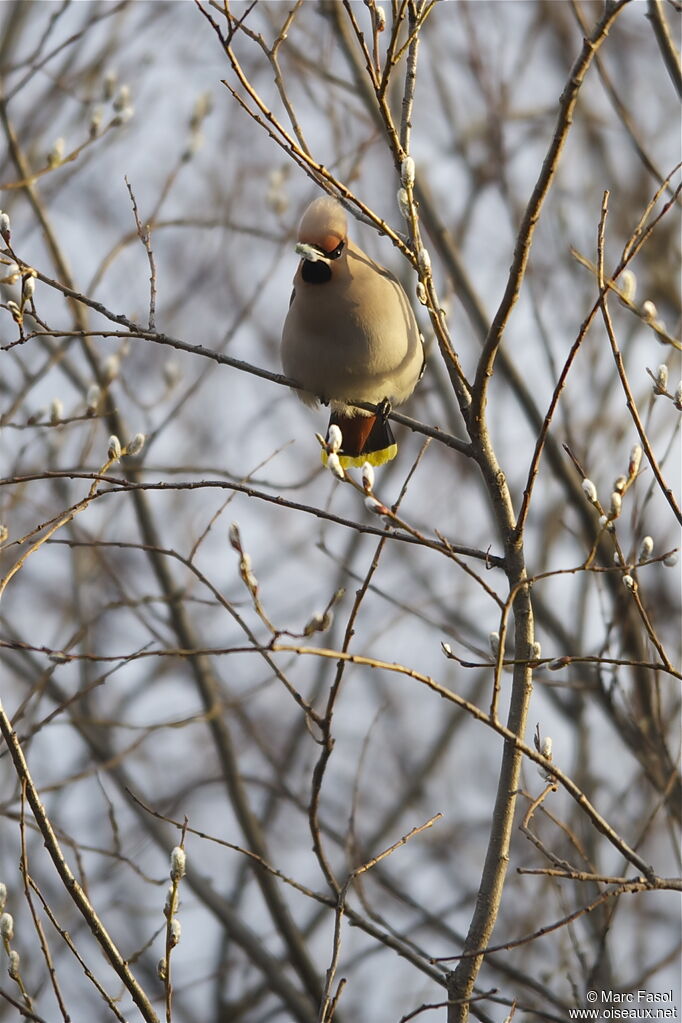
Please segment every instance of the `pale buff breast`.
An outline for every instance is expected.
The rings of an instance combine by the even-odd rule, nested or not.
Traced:
[[[316,396],[334,402],[361,401],[377,403],[386,398],[398,405],[409,397],[419,377],[423,361],[422,345],[414,315],[406,295],[398,280],[349,241],[343,255],[331,265],[331,279],[325,283],[311,284],[302,280],[302,263],[294,280],[295,294],[283,329],[282,358],[284,372],[301,383],[307,392],[298,396],[310,403]]]

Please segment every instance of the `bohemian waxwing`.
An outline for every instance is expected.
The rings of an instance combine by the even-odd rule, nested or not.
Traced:
[[[397,447],[386,416],[391,406],[401,404],[410,396],[424,369],[423,344],[410,303],[399,281],[392,273],[375,262],[347,237],[347,217],[341,205],[330,197],[320,197],[308,206],[299,224],[297,251],[302,258],[294,279],[294,288],[283,330],[281,352],[284,373],[303,387],[296,393],[303,402],[315,408],[319,401],[331,405],[330,425],[335,424],[341,429],[342,445],[338,454],[342,466],[379,465],[395,457]],[[354,401],[383,406],[383,414],[375,415],[352,406]]]

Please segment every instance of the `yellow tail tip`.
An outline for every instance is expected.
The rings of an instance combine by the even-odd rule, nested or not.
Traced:
[[[339,453],[338,456],[340,464],[344,469],[353,468],[361,468],[366,462],[375,467],[385,464],[397,456],[398,445],[394,443],[380,450],[353,456]],[[321,454],[322,463],[326,468],[328,460],[328,455],[326,451],[322,449]]]

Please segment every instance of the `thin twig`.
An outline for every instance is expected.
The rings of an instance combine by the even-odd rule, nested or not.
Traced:
[[[155,330],[155,314],[157,289],[156,278],[156,267],[151,242],[151,228],[149,223],[144,228],[139,218],[137,203],[129,180],[125,176],[125,181],[130,197],[138,236],[145,248],[150,266],[150,294],[148,328],[150,332]]]
[[[268,648],[274,651],[295,653],[300,655],[320,657],[334,660],[343,659],[353,664],[382,669],[412,678],[446,700],[467,711],[473,718],[489,727],[501,736],[521,754],[540,766],[545,771],[557,780],[588,816],[594,825],[620,853],[640,871],[646,880],[653,880],[655,876],[652,869],[618,834],[597,811],[580,788],[555,763],[550,762],[526,743],[509,728],[454,691],[446,688],[432,678],[404,665],[371,657],[318,647],[308,647],[299,645],[276,643]]]
[[[682,515],[672,490],[663,477],[659,466],[650,444],[648,436],[638,412],[635,400],[631,390],[607,305],[608,290],[605,285],[603,260],[604,254],[604,234],[609,194],[606,190],[603,200],[599,231],[598,254],[598,284],[600,291],[600,306],[617,370],[627,401],[627,406],[640,439],[644,451],[661,490],[679,523],[682,524]]]
[[[71,897],[108,961],[120,978],[147,1023],[158,1023],[158,1018],[146,994],[133,975],[126,961],[108,934],[105,927],[67,863],[65,859],[53,828],[35,787],[20,744],[3,707],[0,704],[0,728],[15,768],[18,777],[25,786],[26,795],[35,819],[42,834],[47,850],[67,892]]]
[[[558,117],[551,142],[536,183],[526,208],[516,241],[513,258],[504,295],[492,322],[479,360],[473,392],[472,422],[477,423],[484,412],[488,386],[497,353],[509,318],[519,296],[536,227],[543,205],[554,179],[564,145],[567,139],[581,86],[596,54],[607,37],[610,28],[629,0],[620,0],[605,5],[604,13],[590,37],[585,39],[581,51],[572,67],[562,94]]]
[[[648,0],[647,9],[647,16],[650,20],[666,67],[677,92],[678,96],[682,97],[682,69],[680,63],[680,56],[676,48],[665,17],[662,0]]]

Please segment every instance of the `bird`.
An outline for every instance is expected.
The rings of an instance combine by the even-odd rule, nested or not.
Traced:
[[[387,418],[391,408],[408,400],[424,370],[424,345],[409,299],[395,275],[368,256],[348,236],[348,218],[341,203],[325,195],[310,202],[298,226],[296,251],[301,257],[282,334],[281,357],[284,374],[300,386],[296,393],[306,406],[317,407],[320,402],[331,407],[329,426],[336,425],[341,431],[342,442],[337,454],[342,468],[362,466],[366,462],[378,467],[396,456],[397,446]],[[378,406],[374,413],[356,407],[357,402]],[[327,451],[323,449],[322,458],[326,465]]]

